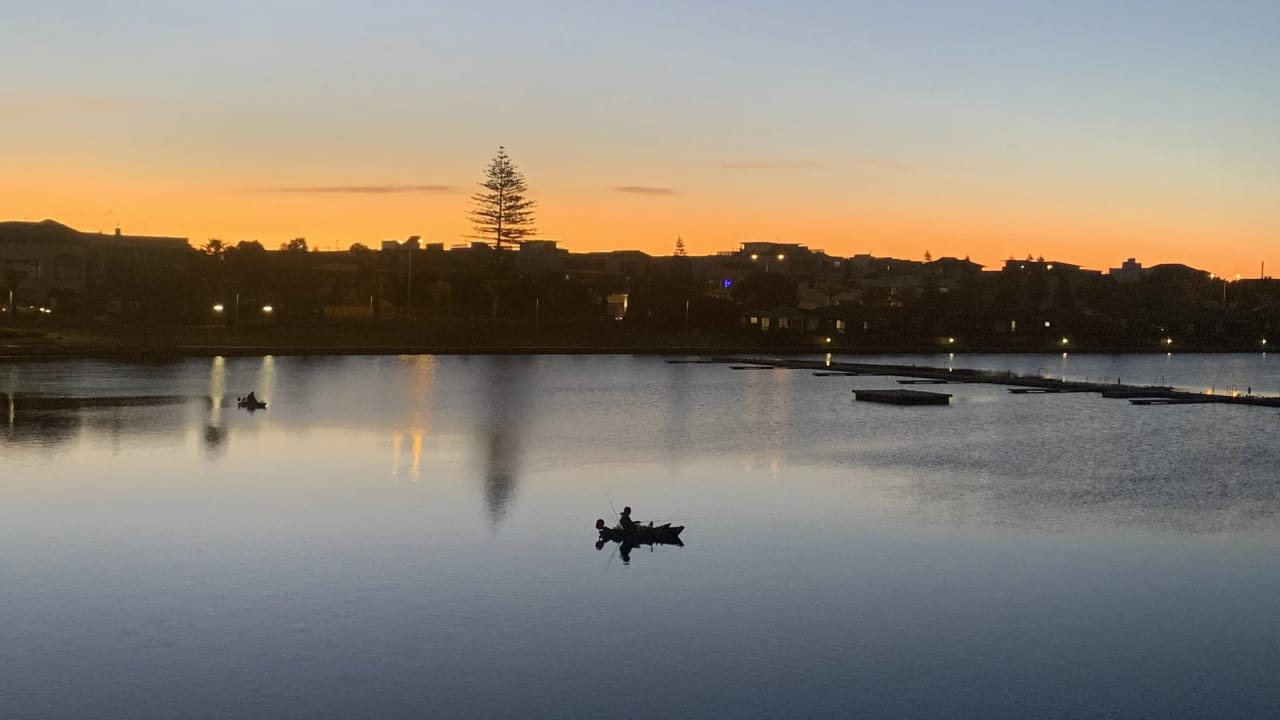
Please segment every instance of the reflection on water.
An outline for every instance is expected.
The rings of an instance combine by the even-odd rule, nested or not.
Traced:
[[[794,429],[788,421],[792,414],[793,393],[790,386],[796,376],[794,372],[770,370],[738,371],[744,387],[743,417],[745,426],[743,430],[751,451],[747,457],[747,468],[762,466],[770,468],[772,476],[776,478],[783,459],[795,446],[792,437]]]
[[[209,415],[203,435],[205,448],[207,455],[210,459],[217,459],[224,447],[227,438],[227,434],[222,426],[223,405],[227,394],[226,385],[226,360],[221,356],[212,358],[209,373]]]
[[[261,365],[258,375],[258,380],[255,392],[258,399],[270,404],[275,394],[275,383],[276,379],[275,360],[274,356],[268,355],[261,358]]]
[[[607,531],[600,531],[601,538],[596,541],[595,546],[597,551],[602,550],[607,545],[611,545],[626,565],[630,565],[631,552],[637,548],[646,548],[652,553],[656,547],[684,547],[684,543],[677,535],[661,537],[651,536],[635,536],[629,537]]]
[[[1280,582],[1280,455],[1274,410],[1196,405],[1143,408],[1086,394],[1015,396],[996,386],[954,385],[950,408],[908,408],[852,402],[851,388],[894,387],[894,377],[817,377],[799,370],[744,371],[644,357],[453,357],[205,358],[162,367],[88,361],[9,364],[0,435],[0,648],[5,717],[528,717],[579,717],[589,712],[704,717],[1269,717],[1278,702]],[[688,527],[688,547],[588,548],[590,524],[613,500]],[[1165,358],[1065,359],[1055,355],[1018,359],[1036,369],[1160,375]],[[225,400],[255,388],[272,403],[264,413],[236,412]],[[1221,358],[1223,368],[1258,367],[1251,359]]]
[[[952,407],[934,413],[853,404],[849,388],[893,385],[892,378],[814,378],[806,372],[781,370],[735,371],[716,365],[668,364],[659,359],[408,356],[400,358],[286,358],[218,358],[190,361],[182,369],[113,365],[126,388],[150,388],[151,394],[115,395],[105,370],[92,363],[9,365],[2,442],[44,451],[102,438],[108,454],[191,438],[205,461],[224,461],[237,438],[256,455],[322,428],[333,428],[353,439],[369,434],[392,453],[382,472],[418,483],[431,466],[447,471],[455,448],[468,448],[487,523],[495,527],[512,513],[522,476],[529,468],[661,461],[668,477],[712,458],[725,458],[750,474],[761,469],[777,483],[804,468],[836,468],[863,480],[887,478],[878,491],[903,493],[930,515],[999,526],[1054,527],[1080,525],[1163,527],[1177,532],[1239,529],[1280,515],[1280,501],[1270,469],[1280,464],[1280,449],[1268,439],[1275,413],[1270,410],[1213,406],[1139,408],[1089,395],[1010,397],[998,386],[957,385]],[[257,388],[274,402],[264,414],[236,413],[227,401],[233,388]],[[1124,364],[1132,375],[1158,373],[1168,359],[1149,355],[1145,371],[1133,357],[1107,360],[1109,368]],[[75,395],[81,364],[88,364],[100,396]],[[1061,370],[1066,360],[1057,355],[1013,360]],[[629,498],[642,498],[648,490],[643,483],[624,488]],[[1234,376],[1241,362],[1229,356],[1218,363]],[[302,453],[321,456],[332,448],[317,446]]]
[[[686,449],[688,445],[688,431],[687,422],[690,415],[689,403],[691,394],[689,385],[690,367],[684,363],[667,364],[668,403],[664,417],[665,437],[665,448],[671,467],[678,467],[687,456]]]
[[[490,525],[495,526],[506,516],[514,499],[517,488],[534,383],[536,378],[533,368],[534,359],[526,356],[490,356],[479,360],[482,388],[480,397],[482,406],[477,409],[477,416],[482,424],[477,438],[483,471],[484,502]]]
[[[7,429],[4,437],[7,443],[38,445],[50,449],[74,439],[79,433],[83,420],[79,413],[53,410],[49,411],[32,410],[19,412],[18,405],[13,396],[9,396],[9,411]]]
[[[399,431],[394,432],[392,438],[393,455],[392,464],[392,477],[400,476],[403,451],[403,443],[406,433],[409,440],[410,467],[409,474],[411,481],[416,482],[420,480],[422,471],[423,442],[430,429],[435,377],[435,359],[431,356],[403,356],[397,359],[403,364],[408,364],[411,368],[410,382],[408,392],[407,432]]]

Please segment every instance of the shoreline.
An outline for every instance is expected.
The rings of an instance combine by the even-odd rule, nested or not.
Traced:
[[[242,328],[98,323],[0,326],[0,361],[94,358],[142,362],[161,362],[193,357],[380,355],[712,355],[763,354],[785,356],[834,354],[842,356],[1020,354],[1052,355],[1089,353],[1094,354],[1242,353],[1265,352],[1265,345],[1187,343],[1171,345],[1134,341],[1072,344],[1069,348],[1042,336],[944,342],[936,338],[911,338],[743,333],[712,334],[572,323],[531,327],[519,322],[430,322],[356,324],[247,326]]]
[[[585,345],[531,344],[490,345],[440,344],[219,344],[127,345],[42,343],[29,345],[0,345],[0,362],[75,359],[97,359],[142,362],[162,362],[193,358],[217,357],[378,355],[597,355],[714,356],[760,354],[783,356],[816,355],[850,356],[917,355],[1045,355],[1074,354],[1114,355],[1131,354],[1241,354],[1266,353],[1255,348],[1179,348],[1174,350],[1127,347],[1078,347],[1071,350],[994,347],[964,348],[945,348],[914,345],[889,345],[874,347],[821,346],[778,346],[743,344],[640,344],[633,346],[613,344]]]

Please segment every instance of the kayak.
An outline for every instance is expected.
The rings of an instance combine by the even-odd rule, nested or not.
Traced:
[[[602,520],[598,520],[596,524],[600,539],[605,541],[624,542],[632,544],[668,544],[679,545],[683,544],[679,537],[685,526],[674,526],[669,523],[656,526],[651,523],[646,525],[638,525],[630,531],[624,530],[619,526],[607,527]]]

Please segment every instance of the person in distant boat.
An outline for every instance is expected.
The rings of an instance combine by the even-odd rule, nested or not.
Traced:
[[[251,391],[245,396],[244,401],[246,405],[255,406],[260,404],[259,400],[256,397],[254,392]]]
[[[631,507],[625,506],[620,516],[620,525],[622,530],[626,532],[633,532],[639,525],[631,517]]]

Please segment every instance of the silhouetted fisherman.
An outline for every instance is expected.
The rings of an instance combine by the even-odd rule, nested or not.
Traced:
[[[622,530],[629,533],[634,531],[639,525],[631,519],[631,507],[625,506],[620,516],[620,525]]]

